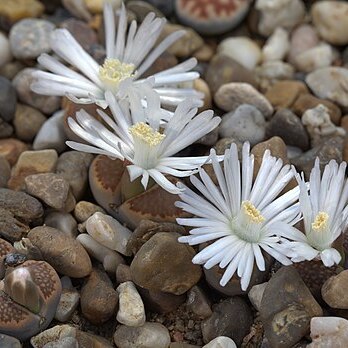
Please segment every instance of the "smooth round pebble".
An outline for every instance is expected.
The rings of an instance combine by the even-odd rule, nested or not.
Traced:
[[[287,31],[280,27],[276,28],[272,35],[268,39],[262,49],[262,60],[265,61],[283,60],[290,48],[289,35]]]
[[[326,67],[330,66],[334,59],[334,54],[332,49],[330,45],[324,43],[309,49],[297,55],[295,59],[295,63],[298,70],[305,72],[310,72],[320,68]]]
[[[45,53],[51,51],[50,40],[50,36],[56,25],[48,21],[40,19],[23,19],[15,24],[11,29],[9,36],[9,38],[12,54],[18,59],[34,59],[38,57],[41,53]]]
[[[149,348],[168,348],[170,344],[171,339],[167,328],[160,323],[146,322],[143,326],[139,327],[130,327],[123,325],[118,326],[115,332],[114,337],[114,342],[118,348],[132,348],[136,347]]]
[[[231,338],[224,336],[220,336],[215,338],[207,344],[202,347],[203,348],[237,348],[236,344],[234,342]]]
[[[337,275],[329,278],[324,284],[321,289],[321,293],[324,300],[330,307],[335,308],[344,309],[348,309],[348,295],[346,291],[348,284],[348,270],[344,270]]]

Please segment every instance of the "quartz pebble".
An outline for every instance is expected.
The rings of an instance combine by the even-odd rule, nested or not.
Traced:
[[[326,67],[314,71],[307,75],[306,79],[306,83],[317,97],[324,99],[328,99],[338,104],[343,107],[348,107],[348,95],[346,87],[348,84],[348,69],[339,67]]]
[[[45,20],[39,19],[23,19],[14,25],[11,29],[9,36],[10,43],[12,52],[16,59],[34,59],[38,57],[41,53],[45,53],[51,51],[50,41],[50,37],[55,27],[51,22]]]
[[[303,20],[305,13],[305,6],[301,0],[257,0],[255,4],[255,8],[260,11],[260,19],[258,25],[258,29],[259,33],[265,36],[272,34],[274,30],[278,27],[282,27],[286,29],[292,29]]]
[[[225,137],[237,137],[241,141],[249,141],[252,146],[259,142],[264,140],[266,131],[266,122],[264,117],[262,114],[255,106],[246,104],[242,104],[236,108],[236,110],[223,115],[221,123],[219,127],[219,132],[220,136]]]
[[[338,317],[315,317],[311,319],[310,327],[312,342],[306,346],[309,348],[317,348],[332,347],[343,348],[348,346],[348,320]]]
[[[119,308],[116,319],[120,323],[128,326],[137,327],[144,325],[146,319],[144,305],[140,296],[135,286],[130,280],[119,285],[116,290],[118,292],[119,300]]]
[[[60,153],[66,149],[66,145],[65,142],[67,139],[64,129],[63,123],[64,121],[64,111],[61,110],[55,113],[43,123],[43,124],[36,136],[33,143],[33,150],[54,149]]]
[[[260,62],[261,58],[261,50],[257,44],[254,41],[247,37],[231,37],[225,39],[218,45],[217,50],[218,54],[224,55],[229,57],[233,59],[240,64],[249,70],[253,70],[258,63]]]
[[[115,219],[109,215],[98,212],[89,217],[86,223],[86,229],[89,235],[90,235],[98,242],[106,247],[110,249],[115,250],[126,256],[130,256],[127,246],[128,241],[131,235],[131,231],[127,228],[122,225]]]
[[[123,325],[118,326],[115,332],[114,337],[114,342],[118,348],[132,348],[136,347],[149,348],[168,348],[170,344],[171,339],[168,331],[166,327],[159,323],[145,322],[144,326],[136,327],[130,327]]]
[[[6,35],[4,35],[1,31],[0,33],[0,45],[1,49],[0,54],[0,67],[2,67],[7,63],[9,63],[12,59],[12,55],[9,41]]]
[[[221,86],[214,96],[214,99],[217,105],[222,109],[226,111],[233,111],[237,109],[237,107],[243,104],[249,104],[254,106],[262,113],[265,118],[270,118],[273,112],[273,108],[267,99],[252,86],[246,83],[232,82]]]
[[[202,347],[203,348],[237,348],[236,344],[234,342],[231,338],[224,336],[220,336],[215,338],[207,344]]]
[[[279,26],[268,39],[262,49],[262,60],[264,61],[283,60],[290,48],[289,36],[288,32],[284,29]]]
[[[33,81],[32,73],[38,70],[33,68],[25,68],[18,73],[14,78],[12,82],[17,92],[18,97],[20,101],[33,107],[36,108],[45,114],[51,115],[54,112],[59,109],[60,103],[61,98],[56,96],[46,96],[40,95],[36,93],[31,90],[30,86]]]
[[[311,9],[311,14],[313,22],[321,37],[326,41],[332,44],[337,45],[344,45],[348,43],[348,26],[347,17],[348,5],[346,2],[338,1],[323,1],[314,3]]]
[[[15,115],[16,105],[17,100],[16,91],[9,80],[1,76],[0,77],[0,118],[4,121],[11,121]]]
[[[206,35],[221,34],[236,27],[240,23],[247,13],[251,2],[250,0],[242,1],[236,1],[228,2],[220,0],[212,0],[204,1],[200,0],[196,1],[175,0],[175,10],[178,17],[181,22],[193,28],[199,32]]]
[[[106,273],[98,269],[93,269],[89,276],[87,281],[81,289],[81,309],[84,316],[92,323],[96,325],[102,324],[111,318],[115,314],[118,301],[118,294],[114,289],[111,281]]]

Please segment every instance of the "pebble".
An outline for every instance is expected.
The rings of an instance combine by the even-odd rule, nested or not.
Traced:
[[[252,70],[257,66],[261,59],[261,50],[259,46],[254,41],[247,37],[230,37],[225,39],[218,45],[217,50],[218,54],[227,56],[231,58],[243,66],[247,69]]]
[[[51,50],[50,39],[51,34],[55,28],[55,25],[48,21],[41,19],[23,19],[15,24],[11,29],[9,35],[9,39],[12,53],[14,57],[20,60],[31,59],[37,58],[40,54],[49,52]]]
[[[264,291],[267,285],[267,282],[259,284],[257,284],[253,286],[250,290],[248,294],[248,297],[254,308],[258,311],[260,310],[262,298],[264,293]]]
[[[2,24],[8,28],[14,23],[24,18],[33,17],[39,17],[43,14],[44,10],[44,5],[40,1],[36,0],[14,0],[10,1],[0,1],[0,15],[3,19],[2,20],[4,24]]]
[[[269,101],[251,85],[247,83],[235,82],[230,82],[232,83],[225,84],[221,86],[214,96],[214,100],[219,107],[225,111],[233,111],[237,109],[237,107],[243,104],[249,104],[255,106],[263,115],[267,119],[269,119],[273,113],[273,108]]]
[[[84,222],[91,216],[96,212],[100,212],[105,214],[105,213],[104,209],[93,203],[85,201],[79,201],[76,205],[74,211],[74,215],[77,221],[81,223],[82,222]]]
[[[306,73],[325,67],[329,67],[332,63],[334,59],[334,54],[332,49],[330,45],[324,43],[309,49],[299,54],[295,59],[295,65],[299,71],[308,72]]]
[[[144,20],[148,13],[152,12],[155,13],[156,17],[158,17],[163,18],[164,16],[159,9],[154,6],[146,1],[138,0],[132,0],[134,1],[129,1],[127,4],[127,8],[128,12],[131,12],[136,18],[138,22],[142,22]]]
[[[17,218],[24,222],[31,222],[40,219],[44,213],[42,204],[35,198],[23,192],[19,192],[4,188],[0,188],[0,208],[3,208],[9,211]]]
[[[88,170],[93,158],[92,154],[75,151],[66,151],[60,155],[57,162],[56,173],[62,176],[69,184],[71,189],[74,196],[77,200],[81,198],[84,194],[87,188],[88,184]]]
[[[275,114],[267,125],[266,134],[268,139],[274,136],[281,137],[287,145],[298,147],[306,151],[309,147],[309,138],[305,126],[306,124],[301,122],[301,119],[290,110],[288,109],[279,109]]]
[[[13,79],[21,70],[25,68],[24,63],[20,62],[22,61],[15,60],[5,64],[4,66],[0,67],[0,75],[10,80],[14,80]]]
[[[99,14],[103,12],[103,10],[104,0],[83,0],[83,1],[87,8],[90,13],[95,14]],[[121,0],[112,0],[110,1],[113,6],[113,7],[116,11],[121,5]]]
[[[33,80],[32,73],[38,69],[31,68],[25,68],[18,73],[14,78],[12,82],[17,92],[17,95],[20,101],[33,107],[46,114],[50,115],[60,108],[60,104],[61,98],[56,96],[45,96],[34,93],[36,92],[31,91],[30,86]]]
[[[92,17],[87,8],[83,0],[62,0],[62,4],[64,7],[66,9],[77,18],[85,20],[86,22],[90,21]]]
[[[177,57],[189,57],[192,53],[196,51],[203,46],[204,42],[201,36],[191,28],[182,26],[177,24],[173,24],[167,23],[163,29],[160,38],[164,38],[176,31],[185,29],[185,34],[173,44],[168,48],[168,52],[175,55]]]
[[[226,336],[232,338],[237,345],[240,346],[244,337],[249,333],[250,327],[253,322],[253,318],[251,310],[245,301],[240,297],[236,296],[224,300],[213,306],[213,312],[212,316],[202,321],[201,324],[202,333],[204,342],[207,343],[219,336]],[[234,320],[237,318],[238,316],[238,320]]]
[[[312,20],[320,36],[326,41],[332,44],[337,45],[344,45],[348,44],[348,26],[347,19],[346,15],[348,10],[348,4],[344,2],[338,1],[322,1],[314,4],[311,8],[311,14]]]
[[[8,122],[12,120],[15,114],[16,108],[16,104],[17,100],[16,91],[9,80],[1,76],[0,77],[0,118],[4,121]]]
[[[318,69],[308,74],[306,78],[306,82],[309,87],[318,98],[328,99],[338,104],[343,107],[348,107],[348,94],[346,88],[348,84],[348,69],[339,67],[328,67],[324,68]]]
[[[312,109],[316,107],[320,104],[324,105],[328,110],[329,115],[332,122],[336,125],[340,125],[340,122],[342,114],[340,108],[335,104],[327,100],[317,98],[310,94],[301,94],[291,106],[292,111],[296,113],[300,118],[308,109]]]
[[[122,283],[117,287],[116,291],[118,292],[119,302],[119,307],[116,318],[119,323],[129,326],[136,327],[143,326],[146,320],[145,311],[143,302],[133,282],[128,281]]]
[[[81,301],[80,299],[82,313],[92,324],[99,325],[104,323],[110,319],[111,317],[115,315],[118,302],[118,293],[114,289],[111,281],[106,273],[98,269],[93,269],[88,278],[87,282],[83,286],[81,290]]]
[[[34,138],[46,120],[46,117],[39,111],[29,106],[18,103],[16,107],[16,110],[13,122],[14,127],[17,138],[23,141],[27,142],[31,142]]]
[[[265,97],[267,98],[274,108],[288,108],[292,106],[296,101],[300,97],[309,93],[308,89],[304,83],[300,81],[292,80],[286,80],[282,81],[278,81],[266,91]]]
[[[319,145],[326,139],[336,136],[343,137],[346,135],[346,131],[342,127],[337,127],[331,122],[327,107],[319,103],[315,108],[306,110],[302,116],[302,123],[306,128],[311,139],[311,143],[312,147]]]
[[[348,320],[338,317],[316,317],[312,318],[310,326],[311,330],[310,336],[313,342],[307,345],[308,348],[319,348],[332,347],[343,348],[348,346]]]
[[[12,61],[12,55],[9,41],[6,35],[4,35],[1,31],[0,34],[0,45],[1,49],[0,56],[0,67],[2,67],[6,64]]]
[[[129,240],[132,233],[130,230],[122,225],[115,219],[112,216],[104,214],[100,212],[96,212],[90,217],[88,219],[86,223],[86,229],[89,235],[95,239],[99,243],[112,250],[116,250],[123,255],[130,256],[131,254],[127,249],[127,245]]]
[[[28,149],[28,146],[24,143],[16,139],[12,138],[7,138],[9,139],[0,139],[0,155],[4,157],[9,163],[12,166],[16,163],[21,153]]]
[[[289,34],[286,30],[281,27],[277,27],[271,36],[267,40],[265,44],[262,48],[262,61],[272,61],[283,60],[290,48]]]
[[[0,139],[7,138],[11,137],[14,131],[12,125],[4,121],[0,118]]]
[[[49,118],[45,121],[35,137],[33,144],[33,149],[36,150],[51,149],[55,149],[59,153],[65,150],[66,146],[65,142],[67,139],[64,129],[64,124],[63,126],[64,118],[64,111],[60,110],[55,113]]]
[[[248,83],[257,88],[257,83],[255,79],[254,74],[249,70],[245,68],[240,64],[228,56],[217,54],[211,60],[206,73],[205,79],[208,84],[212,94],[215,94],[218,89],[223,85],[232,82],[239,82]]]
[[[255,9],[260,10],[260,17],[258,25],[258,31],[261,35],[268,36],[278,27],[282,27],[285,29],[291,29],[300,23],[301,23],[304,18],[305,14],[305,6],[301,0],[283,0],[279,1],[269,0],[257,0],[255,4]]]
[[[218,1],[214,0],[189,2],[182,0],[175,0],[175,11],[177,16],[181,22],[190,27],[192,27],[199,32],[206,35],[222,34],[236,27],[245,17],[249,9],[251,2],[250,0],[233,2]]]
[[[39,151],[26,151],[22,152],[18,159],[16,166],[12,172],[10,180],[8,182],[8,187],[17,190],[25,188],[25,179],[28,175],[42,173],[51,173],[55,171],[58,156],[55,150],[43,150]]]
[[[321,289],[321,293],[324,300],[330,307],[335,308],[344,309],[348,309],[348,295],[345,290],[346,290],[348,282],[348,270],[344,270],[337,275],[329,278],[324,284]]]
[[[39,249],[45,261],[49,262],[58,272],[64,275],[75,278],[82,278],[90,274],[92,270],[91,261],[88,254],[82,246],[74,239],[58,229],[46,226],[40,226],[34,228],[29,232],[28,237],[32,244]]]
[[[170,232],[160,232],[151,237],[139,250],[135,256],[131,264],[131,272],[133,280],[137,285],[146,289],[162,291],[177,295],[183,294],[198,282],[201,276],[201,270],[200,266],[192,264],[192,259],[195,254],[194,249],[187,245],[182,244],[177,241],[179,234]]]
[[[187,293],[187,298],[186,305],[189,310],[195,314],[198,318],[203,319],[210,317],[212,314],[211,305],[209,300],[207,296],[203,291],[201,288],[196,285],[195,284]]]
[[[321,308],[314,298],[294,267],[290,266],[285,267],[283,266],[273,275],[267,284],[261,301],[260,314],[265,331],[265,335],[271,346],[282,347],[291,347],[296,344],[299,340],[309,332],[310,319],[316,316],[320,316],[324,313]]]
[[[1,155],[0,156],[0,188],[6,188],[7,186],[7,181],[9,180],[11,173],[11,168],[9,163],[5,157]]]
[[[71,318],[79,303],[80,298],[80,294],[79,293],[76,289],[72,288],[63,288],[59,303],[54,318],[60,322],[64,323],[69,321]]]
[[[315,47],[319,44],[319,38],[317,32],[313,26],[309,24],[301,24],[296,28],[292,31],[291,35],[290,44],[290,50],[288,55],[288,59],[291,64],[296,64],[296,58],[303,52]]]
[[[75,238],[79,241],[89,254],[89,255],[102,263],[105,271],[111,274],[115,274],[117,270],[119,265],[124,264],[125,262],[121,255],[114,251],[104,246],[99,243],[89,235],[85,233],[81,233]]]
[[[14,337],[2,334],[0,336],[0,345],[1,347],[18,348],[22,348],[22,345],[20,341]]]
[[[52,211],[46,215],[44,222],[45,225],[55,228],[65,233],[73,238],[75,238],[77,234],[77,223],[73,216],[71,214],[64,212]]]
[[[27,193],[41,200],[50,207],[55,208],[53,209],[61,210],[64,206],[68,196],[69,186],[68,182],[64,178],[59,175],[52,173],[44,173],[42,174],[38,174],[30,175],[26,176],[25,180],[26,188]]]
[[[123,325],[118,326],[115,332],[114,337],[114,342],[118,348],[132,348],[136,347],[149,348],[168,348],[170,344],[171,339],[167,328],[160,323],[146,322],[143,326],[139,327],[131,327]]]
[[[43,347],[44,348],[78,348],[79,346],[78,341],[73,337],[64,337],[58,340],[58,341],[46,343]]]
[[[215,338],[207,344],[202,347],[203,348],[237,348],[236,344],[234,342],[231,338],[224,336],[220,336]]]
[[[17,220],[13,213],[9,210],[0,207],[0,236],[12,242],[19,241],[21,240],[21,238],[26,236],[30,229],[27,225]]]
[[[266,127],[266,123],[265,119],[263,115],[254,105],[243,104],[238,106],[235,110],[223,115],[222,120],[219,126],[219,133],[221,137],[237,137],[241,142],[249,141],[252,146],[256,144],[265,139]]]

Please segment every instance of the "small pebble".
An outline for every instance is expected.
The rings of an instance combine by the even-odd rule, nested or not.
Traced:
[[[90,21],[92,17],[87,8],[85,4],[84,0],[62,0],[62,5],[72,14],[76,17],[85,20],[86,22]]]
[[[7,181],[9,180],[11,173],[11,168],[9,163],[4,156],[0,155],[0,188],[6,188],[7,186]]]
[[[215,338],[207,344],[202,347],[203,348],[237,348],[236,344],[234,342],[231,338],[224,336],[220,336]]]
[[[11,137],[14,131],[13,127],[9,123],[4,121],[0,118],[0,139],[7,138]]]
[[[0,155],[4,157],[9,163],[12,167],[16,163],[18,159],[22,152],[26,151],[29,147],[24,143],[14,138],[9,138],[7,139],[0,139]]]
[[[81,223],[81,222],[85,222],[90,216],[97,212],[105,213],[104,209],[93,203],[85,201],[81,201],[76,204],[74,211],[74,215],[77,221]]]
[[[324,300],[330,307],[335,308],[344,309],[348,309],[348,295],[345,289],[347,288],[348,280],[348,270],[344,270],[337,275],[329,278],[324,284],[321,289],[321,293]]]
[[[52,211],[46,215],[44,222],[45,225],[55,228],[61,231],[74,238],[77,234],[77,223],[73,216],[71,214],[64,212]]]
[[[63,288],[59,303],[55,314],[55,319],[63,323],[68,322],[71,318],[79,303],[80,297],[79,292],[75,289],[71,289]]]
[[[11,62],[12,59],[12,55],[9,41],[6,35],[4,35],[1,31],[0,33],[0,45],[1,49],[0,54],[0,67],[2,67],[7,63]]]
[[[11,50],[15,58],[21,60],[37,58],[40,54],[48,52],[51,50],[50,41],[50,37],[55,27],[51,22],[40,19],[23,19],[15,24],[11,29],[9,36]]]
[[[262,60],[265,61],[283,60],[290,48],[289,35],[287,31],[281,27],[278,27],[268,39],[262,49]]]
[[[211,305],[209,300],[207,296],[202,290],[201,288],[196,285],[195,284],[187,293],[187,300],[186,304],[187,308],[200,318],[203,319],[210,317],[212,314]]]
[[[254,308],[258,311],[260,310],[262,298],[264,293],[264,291],[267,285],[267,282],[259,284],[257,284],[253,286],[250,290],[248,294],[248,297]]]
[[[1,76],[0,77],[0,118],[4,121],[12,121],[13,118],[15,114],[16,108],[16,104],[17,100],[16,91],[9,80]]]

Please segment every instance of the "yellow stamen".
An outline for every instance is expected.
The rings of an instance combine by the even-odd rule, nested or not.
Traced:
[[[329,217],[329,215],[325,212],[319,212],[315,218],[314,223],[313,221],[312,226],[313,230],[318,231],[322,230],[326,228]]]
[[[243,210],[244,208],[244,213],[255,223],[262,223],[265,219],[261,214],[261,212],[249,201],[243,201],[242,204]]]
[[[99,69],[99,76],[102,81],[109,86],[118,87],[119,83],[125,79],[134,76],[135,65],[131,64],[123,63],[117,59],[113,59],[109,58],[105,60],[103,65]]]
[[[129,131],[133,137],[138,137],[136,138],[140,139],[150,146],[155,146],[161,143],[162,141],[165,137],[165,135],[158,132],[154,130],[147,124],[143,122],[139,122],[129,128]]]

